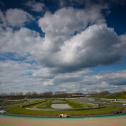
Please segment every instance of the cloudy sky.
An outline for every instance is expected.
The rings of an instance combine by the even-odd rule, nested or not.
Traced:
[[[0,93],[21,92],[38,92],[55,91],[82,92],[84,93],[98,91],[122,91],[126,90],[126,12],[126,0],[109,0],[105,2],[106,0],[83,0],[10,0],[0,0]]]

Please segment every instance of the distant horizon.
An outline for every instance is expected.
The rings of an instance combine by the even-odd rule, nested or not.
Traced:
[[[57,94],[81,94],[85,95],[92,94],[107,93],[111,93],[111,94],[115,93],[119,93],[126,92],[126,91],[118,91],[114,92],[104,91],[96,92],[98,91],[90,92],[68,92],[60,91],[54,92],[48,91],[50,92],[12,92],[4,93],[0,93],[0,96],[5,95],[29,95],[27,94],[31,95],[35,95],[33,94],[39,95],[48,93],[46,94],[51,93],[54,95]]]

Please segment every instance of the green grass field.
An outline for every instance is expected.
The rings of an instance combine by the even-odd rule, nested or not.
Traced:
[[[70,98],[62,99],[58,99],[54,98],[52,99],[47,98],[49,99],[37,99],[35,100],[31,99],[23,100],[15,102],[14,100],[13,104],[11,100],[11,104],[5,106],[5,108],[7,112],[7,114],[25,115],[38,116],[55,117],[62,113],[67,114],[71,116],[82,116],[99,115],[114,114],[123,110],[124,109],[121,104],[122,103],[113,103],[105,104],[104,107],[98,107],[96,103],[91,103],[88,101],[79,102],[78,98],[74,99],[68,99]],[[53,104],[67,104],[72,107],[70,108],[72,109],[64,109],[62,110],[58,109],[54,109],[50,106]]]

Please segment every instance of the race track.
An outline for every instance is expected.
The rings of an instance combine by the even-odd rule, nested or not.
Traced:
[[[0,126],[126,126],[126,116],[112,117],[107,117],[109,118],[104,117],[100,118],[90,118],[74,119],[50,119],[44,118],[46,119],[37,118],[33,118],[19,117],[21,118],[13,117],[6,117],[2,116],[4,117],[0,117]]]

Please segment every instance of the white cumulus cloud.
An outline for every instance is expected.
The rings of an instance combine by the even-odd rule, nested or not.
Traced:
[[[0,10],[0,56],[2,57],[0,60],[0,92],[17,91],[25,91],[23,92],[32,91],[44,91],[51,90],[56,91],[60,90],[69,91],[76,91],[103,90],[112,90],[114,91],[119,90],[125,86],[126,79],[126,71],[119,71],[115,72],[98,74],[99,73],[93,74],[91,71],[90,67],[95,67],[101,65],[107,65],[120,62],[122,58],[125,54],[125,43],[126,39],[125,35],[120,36],[115,33],[114,29],[108,27],[104,18],[101,12],[101,8],[95,6],[89,9],[87,8],[83,10],[79,9],[75,9],[71,7],[59,9],[53,13],[47,11],[44,16],[39,19],[38,23],[41,28],[45,33],[45,38],[42,38],[39,33],[21,26],[33,19],[28,13],[18,9],[11,9],[7,10],[4,15]],[[17,62],[15,59],[7,57],[5,61],[1,60],[5,56],[10,53],[20,58],[27,56],[22,62]],[[34,66],[31,62],[34,58],[37,62]],[[20,27],[17,31],[12,28],[16,26]]]
[[[45,8],[45,5],[43,3],[34,1],[35,0],[30,0],[24,5],[27,7],[29,7],[32,11],[39,12],[43,12]]]
[[[5,27],[8,26],[15,27],[19,27],[23,26],[27,23],[28,23],[33,20],[34,20],[33,16],[31,15],[27,12],[21,9],[14,8],[16,9],[9,9],[4,13],[0,11],[0,22],[2,25],[3,23]]]

